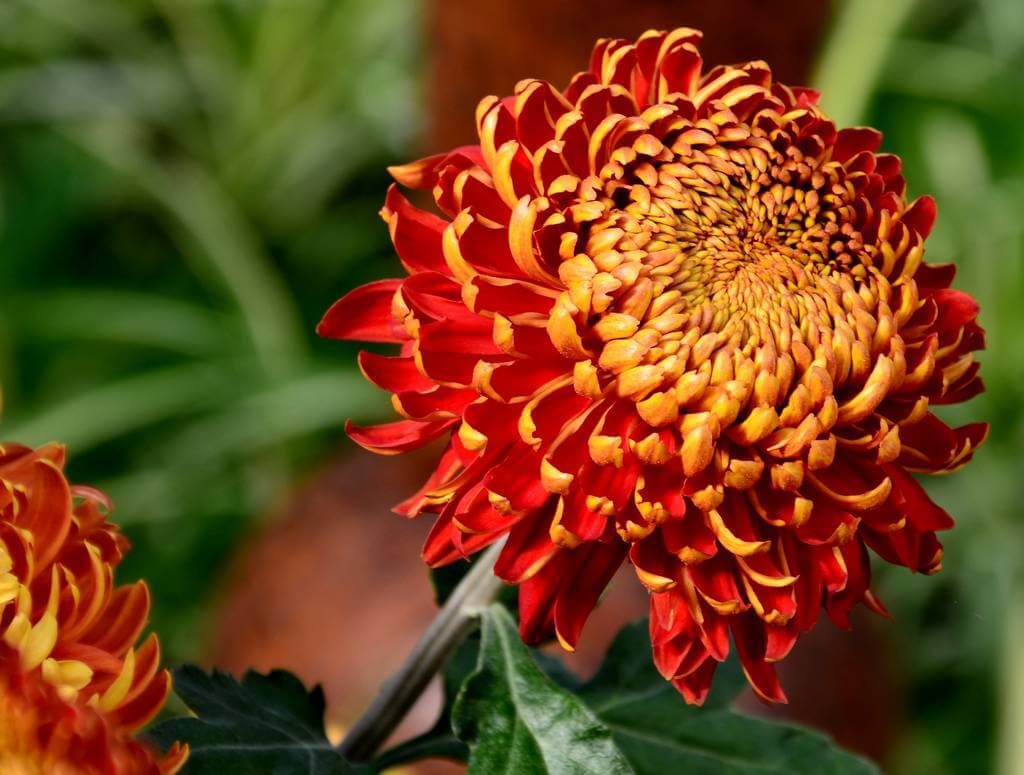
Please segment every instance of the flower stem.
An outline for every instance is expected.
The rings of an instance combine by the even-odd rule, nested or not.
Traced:
[[[354,762],[369,761],[402,720],[450,655],[478,625],[478,612],[497,598],[503,584],[493,573],[494,565],[505,542],[502,538],[484,552],[461,580],[397,672],[386,681],[374,701],[348,732],[338,749],[345,758]]]

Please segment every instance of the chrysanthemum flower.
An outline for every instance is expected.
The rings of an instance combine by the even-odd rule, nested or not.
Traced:
[[[477,113],[479,143],[391,170],[398,184],[431,191],[441,215],[415,207],[393,186],[382,212],[408,276],[362,286],[333,305],[318,329],[324,336],[400,344],[396,357],[363,352],[359,361],[366,378],[394,394],[393,405],[405,420],[348,432],[363,447],[385,454],[402,453],[449,434],[448,447],[424,489],[398,508],[404,515],[439,514],[423,554],[432,566],[452,562],[508,534],[495,573],[520,587],[521,635],[532,642],[554,634],[570,650],[604,587],[625,560],[651,593],[651,634],[657,666],[691,703],[701,703],[732,639],[753,689],[766,701],[784,701],[774,668],[824,611],[843,627],[857,602],[885,613],[869,589],[869,553],[926,574],[939,570],[942,552],[935,533],[954,524],[911,475],[952,471],[966,462],[987,434],[984,423],[951,429],[931,412],[934,406],[966,400],[983,389],[972,353],[984,345],[975,301],[950,286],[955,268],[923,262],[924,244],[937,211],[931,197],[907,202],[899,158],[877,152],[882,136],[869,128],[838,129],[817,106],[817,93],[776,83],[763,61],[704,70],[694,29],[598,42],[590,66],[561,91],[542,80],[522,80],[511,97],[483,99]]]
[[[175,772],[185,759],[186,750],[176,746],[162,758],[131,735],[151,719],[163,705],[170,688],[169,674],[160,668],[160,647],[154,635],[135,647],[148,616],[149,594],[144,582],[114,587],[113,573],[127,547],[127,540],[104,517],[110,506],[103,494],[90,488],[69,486],[63,473],[64,449],[56,444],[34,450],[10,444],[0,446],[0,726],[0,772],[30,775],[73,773],[160,775]]]

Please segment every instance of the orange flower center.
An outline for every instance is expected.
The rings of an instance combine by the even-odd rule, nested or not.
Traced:
[[[894,330],[888,304],[891,289],[875,265],[881,251],[857,230],[856,194],[841,164],[804,155],[789,139],[777,151],[764,131],[731,125],[715,136],[699,127],[682,132],[669,147],[647,134],[605,166],[590,200],[574,204],[572,215],[584,223],[578,241],[583,250],[563,253],[561,275],[574,306],[588,314],[579,336],[599,354],[596,366],[582,365],[582,371],[613,378],[618,395],[648,404],[640,412],[655,427],[675,421],[680,407],[695,399],[708,398],[707,386],[717,386],[729,403],[745,401],[759,372],[775,372],[777,355],[789,352],[795,338],[812,348],[833,337],[842,357],[857,361],[853,347],[884,353]],[[770,407],[786,397],[764,378],[759,403]],[[794,373],[800,377],[811,364],[811,357],[797,357]],[[732,410],[723,410],[719,419],[728,424]]]

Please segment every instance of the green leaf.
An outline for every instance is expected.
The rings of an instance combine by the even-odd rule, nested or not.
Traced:
[[[200,409],[204,409],[223,397],[238,395],[238,386],[231,383],[229,372],[223,371],[208,362],[199,361],[139,373],[85,390],[32,416],[15,423],[6,433],[29,444],[37,444],[59,438],[79,455],[110,440],[133,433],[170,418],[178,418]]]
[[[669,683],[664,680],[653,666],[646,621],[627,626],[616,638],[599,673],[580,691],[580,696],[610,731],[619,750],[629,761],[637,775],[658,775],[669,772],[728,774],[732,773],[842,775],[870,775],[879,771],[872,763],[837,748],[827,736],[799,727],[760,720],[730,711],[728,705],[742,687],[742,678],[735,666],[724,665],[728,672],[717,676],[712,693],[703,709],[688,706]]]
[[[189,355],[210,357],[226,350],[234,343],[231,334],[237,322],[232,317],[215,313],[208,306],[194,301],[171,298],[163,294],[122,290],[115,288],[74,288],[37,291],[21,291],[4,312],[8,325],[16,323],[21,331],[28,332],[34,337],[67,341],[93,340],[164,349]]]
[[[470,745],[469,773],[521,772],[538,773],[629,773],[634,770],[615,745],[610,732],[576,696],[558,686],[541,672],[522,643],[511,615],[501,605],[492,605],[482,616],[482,638],[477,668],[463,686],[453,711],[453,725],[458,736]]]
[[[362,771],[347,763],[333,748],[323,732],[324,697],[320,686],[309,693],[293,674],[278,670],[265,675],[250,670],[239,684],[232,676],[219,671],[208,674],[193,665],[175,670],[175,691],[197,717],[174,719],[158,725],[150,734],[157,744],[165,747],[176,741],[187,743],[191,749],[184,775],[221,775],[225,773],[273,773],[277,774],[308,773],[315,775],[344,775]]]
[[[441,673],[443,688],[444,703],[437,722],[430,730],[383,753],[372,763],[377,771],[385,771],[395,766],[426,758],[442,758],[465,762],[469,759],[469,748],[457,738],[452,728],[452,710],[459,692],[467,677],[475,672],[479,656],[480,639],[478,634],[474,634],[448,659]],[[577,691],[583,682],[557,658],[536,649],[529,649],[533,659],[544,673],[561,687],[570,691]]]

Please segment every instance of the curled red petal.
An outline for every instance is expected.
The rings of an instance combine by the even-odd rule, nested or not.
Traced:
[[[401,287],[402,281],[397,279],[387,279],[373,282],[355,289],[332,305],[317,326],[318,335],[328,338],[375,342],[398,343],[404,338],[391,316],[392,300],[396,291]]]
[[[359,427],[350,422],[346,423],[346,433],[358,444],[367,450],[381,454],[396,454],[416,449],[441,435],[452,426],[454,420],[444,419],[428,421],[406,420],[366,427]]]

